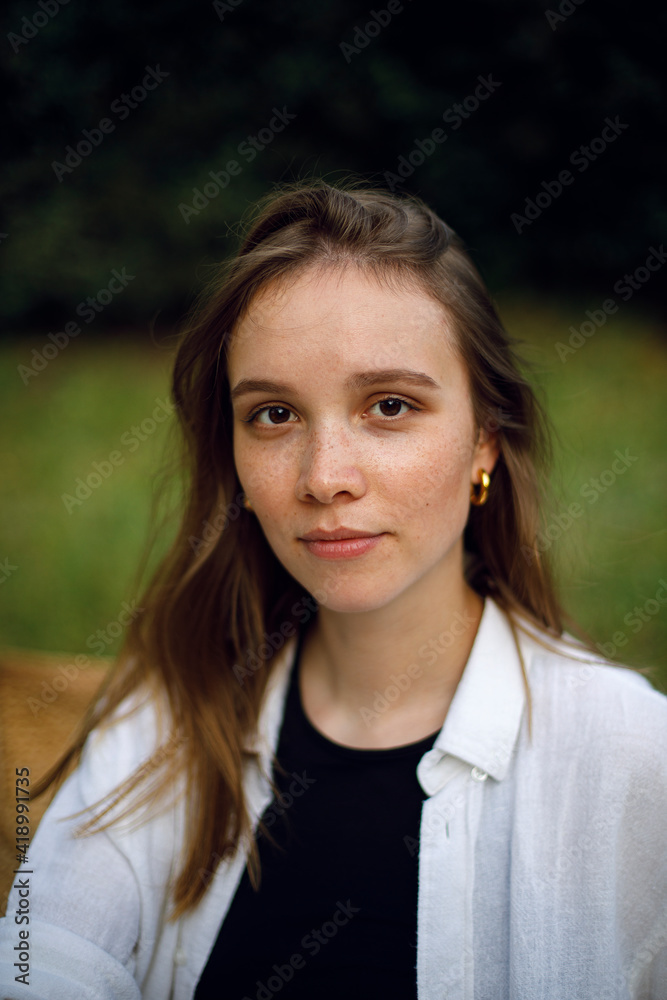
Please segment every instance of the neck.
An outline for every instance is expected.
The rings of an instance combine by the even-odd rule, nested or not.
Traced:
[[[461,578],[455,585],[434,589],[432,584],[415,588],[383,607],[364,613],[338,613],[321,606],[316,620],[304,638],[300,665],[302,698],[307,713],[320,730],[340,742],[361,746],[396,745],[425,737],[441,727],[471,651],[483,609],[483,601]]]

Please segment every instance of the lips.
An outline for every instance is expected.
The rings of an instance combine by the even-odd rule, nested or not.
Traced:
[[[308,539],[301,539],[304,545],[312,556],[327,560],[341,560],[360,557],[381,544],[386,536],[386,532],[374,535],[356,533],[356,537],[348,536],[333,540],[330,533],[328,538]],[[336,533],[348,532],[354,529],[341,529]],[[312,532],[311,534],[322,534],[322,532]]]
[[[332,541],[345,539],[374,537],[380,533],[363,530],[359,530],[351,528],[342,527],[332,530],[316,529],[301,536],[301,539],[307,541]]]

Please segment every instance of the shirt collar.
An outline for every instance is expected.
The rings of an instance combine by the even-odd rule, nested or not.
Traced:
[[[418,780],[429,796],[440,790],[460,767],[461,762],[472,765],[476,776],[482,780],[489,775],[499,781],[506,776],[517,739],[526,698],[517,645],[506,615],[491,598],[487,597],[472,649],[451,703],[443,726],[435,741],[433,748],[424,755],[417,769]]]
[[[525,691],[516,642],[506,616],[492,599],[487,597],[471,652],[442,727],[432,748],[422,758],[417,769],[417,777],[427,795],[432,795],[443,787],[463,762],[473,767],[480,778],[489,775],[499,781],[505,777],[516,742],[525,704]],[[296,635],[287,640],[283,649],[277,656],[268,681],[256,737],[246,739],[246,749],[261,752],[267,774],[271,755],[276,749],[289,681],[295,657],[297,640]]]

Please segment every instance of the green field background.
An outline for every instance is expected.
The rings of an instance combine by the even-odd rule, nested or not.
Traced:
[[[142,333],[75,339],[25,385],[17,367],[30,364],[32,347],[42,349],[46,337],[7,339],[0,346],[0,382],[6,416],[1,433],[0,515],[3,527],[0,545],[0,645],[70,654],[101,652],[98,631],[116,621],[124,603],[138,599],[137,569],[155,518],[150,509],[158,471],[169,458],[170,417],[139,441],[132,430],[167,401],[171,356],[168,337],[158,347]],[[586,320],[585,310],[600,304],[535,301],[498,296],[498,305],[508,331],[523,342],[522,350],[557,431],[553,510],[547,516],[551,539],[566,609],[600,642],[616,646],[615,658],[628,664],[655,668],[650,677],[657,688],[667,692],[667,606],[655,598],[667,577],[666,480],[663,433],[667,422],[667,343],[662,329],[635,304],[628,304],[563,361],[555,348]],[[62,498],[114,451],[123,458],[86,500],[68,510]],[[623,474],[609,474],[617,452],[632,457]],[[568,523],[564,511],[577,502],[582,513]],[[105,655],[113,655],[120,640],[102,641]],[[614,482],[600,490],[595,483],[613,476]]]

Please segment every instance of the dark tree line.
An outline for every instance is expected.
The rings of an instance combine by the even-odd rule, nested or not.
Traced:
[[[371,7],[346,0],[276,3],[259,0],[85,4],[79,0],[8,3],[1,69],[6,101],[2,213],[2,308],[7,329],[53,329],[76,320],[79,304],[108,286],[113,269],[136,276],[99,319],[99,325],[146,325],[157,310],[170,319],[180,315],[210,263],[232,251],[237,223],[252,201],[274,183],[314,173],[334,179],[358,172],[386,187],[417,193],[431,203],[466,240],[493,289],[526,288],[562,295],[612,297],[615,282],[636,281],[638,302],[655,305],[664,278],[656,272],[645,282],[634,276],[666,236],[664,127],[662,121],[665,12],[645,4],[565,0],[550,5],[520,0],[442,5],[396,0]]]

